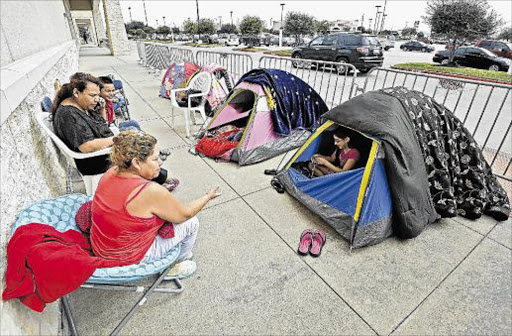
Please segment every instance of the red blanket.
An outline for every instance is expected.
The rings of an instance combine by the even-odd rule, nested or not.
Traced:
[[[109,260],[93,256],[88,238],[80,232],[70,230],[63,233],[48,225],[35,223],[31,223],[18,228],[7,246],[7,254],[6,287],[2,294],[2,300],[17,298],[28,307],[39,312],[44,310],[46,303],[50,303],[67,294],[72,292],[87,280],[94,272],[96,268],[106,267],[123,266],[118,260]]]

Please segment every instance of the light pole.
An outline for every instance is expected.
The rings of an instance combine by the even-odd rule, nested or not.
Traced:
[[[273,18],[271,18],[270,21],[270,29],[272,29],[273,25]]]
[[[160,26],[159,25],[159,21],[160,20],[156,19],[156,27]]]
[[[372,24],[373,18],[369,18],[369,30],[372,30]]]
[[[373,32],[375,32],[377,28],[376,29],[378,21],[378,16],[380,12],[379,11],[380,7],[383,7],[379,5],[374,6],[376,7],[376,14],[374,23]]]
[[[233,26],[233,11],[230,11],[231,21],[231,26]]]
[[[162,16],[163,21],[163,25],[166,26],[166,17],[164,16]]]
[[[387,16],[386,12],[387,0],[385,0],[385,1],[382,14],[381,21],[380,25],[379,32],[383,30],[384,26],[385,17]]]
[[[280,29],[279,34],[279,47],[282,47],[283,29],[283,14],[285,3],[282,3],[280,4],[282,8],[281,13]]]
[[[148,22],[147,13],[145,0],[143,0],[143,6],[145,18],[145,22],[146,26],[148,26]]]
[[[131,22],[133,21],[132,16],[131,7],[128,7],[130,19],[130,23]]]
[[[220,16],[218,17],[219,21],[219,30],[223,29],[222,28],[222,16]]]

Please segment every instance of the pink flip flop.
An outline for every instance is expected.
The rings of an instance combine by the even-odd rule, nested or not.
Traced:
[[[311,229],[307,229],[302,232],[298,249],[298,253],[301,255],[307,255],[311,246],[313,239],[314,233]]]
[[[312,257],[319,257],[321,254],[324,244],[325,246],[327,235],[323,232],[319,231],[315,231],[314,234],[312,241],[310,250],[309,252]]]

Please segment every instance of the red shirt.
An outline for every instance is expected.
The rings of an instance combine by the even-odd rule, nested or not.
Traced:
[[[340,149],[339,160],[339,167],[342,168],[343,168],[346,163],[349,159],[353,159],[356,161],[358,161],[360,157],[360,154],[358,150],[354,148],[351,148],[347,153],[342,149],[341,151]]]
[[[114,120],[114,114],[113,105],[113,101],[105,99],[105,105],[107,116],[107,120],[109,126]]]
[[[164,220],[156,216],[148,218],[143,218],[131,215],[128,211],[126,205],[132,200],[151,182],[142,178],[127,178],[117,174],[117,167],[111,167],[101,179],[92,202],[92,224],[90,238],[94,254],[107,259],[114,259],[129,263],[137,263],[141,261],[157,235],[159,229],[164,224]],[[129,199],[127,198],[133,190],[142,185],[138,192]]]

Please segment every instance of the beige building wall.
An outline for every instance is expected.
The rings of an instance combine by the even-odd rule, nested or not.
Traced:
[[[65,163],[60,161],[55,147],[46,134],[42,134],[35,118],[35,113],[40,111],[40,101],[46,95],[54,97],[54,79],[66,82],[71,74],[78,70],[78,51],[67,9],[68,0],[50,0],[46,1],[0,1],[1,74],[0,83],[1,90],[0,129],[0,273],[1,279],[0,292],[6,287],[4,278],[7,262],[6,245],[10,236],[10,228],[20,210],[36,201],[53,197],[65,193]],[[58,301],[48,305],[42,314],[30,310],[16,299],[5,302],[0,300],[0,335],[57,335],[60,331],[61,314]]]

